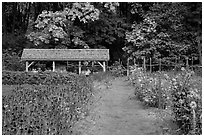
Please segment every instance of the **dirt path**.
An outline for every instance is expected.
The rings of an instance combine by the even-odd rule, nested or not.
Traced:
[[[120,78],[112,81],[112,85],[108,88],[103,85],[96,85],[95,89],[100,91],[98,97],[100,97],[99,101],[95,103],[94,108],[90,113],[88,117],[76,124],[76,127],[73,134],[100,135],[133,135],[164,134],[162,128],[164,128],[164,122],[156,113],[157,110],[152,108],[145,109],[141,104],[141,103],[134,98],[134,88],[128,85],[124,78]]]

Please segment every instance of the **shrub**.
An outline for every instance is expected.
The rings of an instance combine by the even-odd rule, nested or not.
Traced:
[[[7,135],[14,135],[18,134],[25,135],[44,135],[67,134],[71,134],[72,130],[71,129],[76,121],[84,117],[87,111],[87,105],[89,101],[92,96],[92,87],[90,82],[84,77],[79,76],[73,81],[71,81],[65,85],[34,85],[30,86],[20,85],[13,90],[11,94],[2,97],[2,112],[3,116],[2,123],[2,134]]]
[[[2,66],[3,70],[18,71],[23,71],[25,69],[25,65],[21,60],[18,54],[14,52],[11,52],[7,50],[4,50],[2,56]]]
[[[127,75],[126,74],[126,70],[123,65],[118,62],[114,63],[110,68],[109,66],[109,70],[113,76],[118,77]]]
[[[56,85],[67,84],[75,79],[76,79],[77,74],[65,72],[61,73],[55,72],[40,72],[36,73],[30,72],[21,72],[7,71],[3,71],[2,74],[2,84],[7,85],[17,85],[26,84],[49,85]]]

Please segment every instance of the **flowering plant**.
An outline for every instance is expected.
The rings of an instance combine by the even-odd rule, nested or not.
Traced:
[[[131,74],[129,78],[132,85],[136,86],[135,94],[139,100],[143,102],[146,105],[151,107],[168,108],[168,107],[172,109],[174,116],[174,118],[183,134],[201,134],[202,118],[202,98],[201,94],[202,89],[200,88],[202,83],[199,77],[195,77],[194,71],[186,70],[185,68],[181,68],[181,72],[172,74],[171,72],[167,73],[162,72],[156,73],[148,73],[139,68],[132,68]]]
[[[173,111],[175,118],[175,120],[184,134],[200,134],[202,130],[201,129],[202,122],[201,118],[202,112],[202,102],[201,89],[199,89],[199,81],[195,81],[193,77],[194,76],[194,72],[182,68],[182,72],[177,76],[176,77],[171,79],[172,89],[172,93]]]

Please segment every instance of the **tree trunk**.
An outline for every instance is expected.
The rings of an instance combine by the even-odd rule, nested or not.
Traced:
[[[15,29],[15,26],[16,22],[15,22],[17,10],[17,3],[15,2],[13,3],[12,12],[13,16],[12,21],[12,28],[11,32],[14,33]]]

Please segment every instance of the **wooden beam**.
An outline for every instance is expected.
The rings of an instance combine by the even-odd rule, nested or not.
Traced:
[[[102,67],[104,66],[98,61],[98,64]]]
[[[103,71],[106,72],[106,65],[104,60],[103,63]]]
[[[34,65],[34,61],[32,62],[28,65],[28,69],[33,63]]]
[[[55,61],[53,61],[53,73],[55,70]]]
[[[81,61],[79,61],[79,74],[81,74]]]
[[[104,72],[106,71],[104,71],[105,69],[104,62],[102,65],[98,60],[98,64],[102,67]]]
[[[26,72],[28,72],[28,61],[26,61]]]

